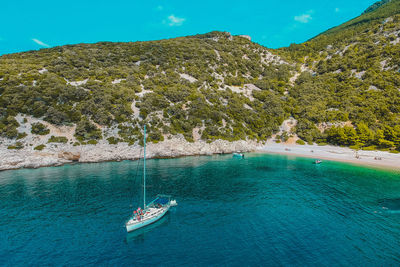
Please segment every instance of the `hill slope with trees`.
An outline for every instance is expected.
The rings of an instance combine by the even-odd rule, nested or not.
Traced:
[[[278,54],[303,65],[312,71],[302,73],[290,93],[295,102],[290,113],[298,120],[297,133],[303,140],[349,146],[356,148],[373,149],[377,147],[383,149],[399,149],[400,135],[400,18],[400,1],[391,1],[370,9],[362,15],[344,24],[330,30],[316,37],[305,43],[280,49]]]
[[[57,142],[79,145],[95,144],[100,140],[106,140],[111,144],[122,142],[133,144],[141,141],[141,126],[146,123],[149,128],[149,141],[160,142],[177,135],[182,135],[189,142],[200,140],[211,142],[218,139],[231,141],[242,140],[265,141],[277,132],[283,121],[292,116],[298,121],[294,134],[307,142],[328,143],[367,149],[389,149],[396,152],[400,147],[400,0],[376,4],[359,17],[327,31],[304,43],[274,50],[259,45],[244,37],[231,35],[225,32],[213,32],[205,34],[150,42],[78,44],[0,56],[0,134],[7,144],[14,142],[10,147],[17,149],[27,145],[29,136],[49,136],[43,144]],[[51,128],[69,127],[71,135],[51,136],[50,132]]]

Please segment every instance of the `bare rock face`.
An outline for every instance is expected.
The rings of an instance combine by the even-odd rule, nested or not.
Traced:
[[[80,157],[80,153],[78,152],[75,153],[71,152],[67,152],[63,151],[65,152],[60,152],[58,155],[58,157],[66,160],[75,161],[79,161]]]
[[[251,37],[248,35],[239,35],[239,37],[245,38],[249,40],[250,41],[251,41]]]

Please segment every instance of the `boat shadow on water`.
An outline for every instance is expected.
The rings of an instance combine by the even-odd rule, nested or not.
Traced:
[[[397,199],[383,199],[378,201],[380,207],[384,212],[394,214],[400,214],[400,198],[395,198]]]
[[[275,169],[273,167],[267,166],[257,166],[256,165],[255,170],[265,172],[273,172]]]
[[[131,232],[127,233],[125,241],[126,243],[130,243],[134,242],[137,243],[141,243],[145,241],[146,234],[147,235],[149,235],[152,230],[156,228],[161,229],[167,226],[170,222],[170,212],[167,212],[162,218],[155,222],[142,228],[136,230]]]

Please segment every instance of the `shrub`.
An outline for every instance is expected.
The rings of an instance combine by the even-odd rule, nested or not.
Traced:
[[[289,134],[288,136],[287,132],[283,132],[282,137],[281,135],[281,139],[283,142],[287,142],[289,138]]]
[[[33,123],[31,129],[31,133],[33,134],[42,135],[46,135],[50,133],[50,130],[43,124],[39,122],[37,123]]]
[[[303,140],[299,139],[296,141],[296,143],[301,145],[305,145],[305,142]]]
[[[73,146],[79,146],[81,144],[79,142],[75,142],[74,141]]]
[[[67,138],[63,136],[59,136],[55,137],[56,136],[51,136],[48,141],[48,143],[67,143],[68,141],[68,139]]]
[[[97,141],[92,139],[93,140],[90,140],[86,143],[92,145],[96,145],[98,142]]]
[[[79,140],[81,141],[86,140],[90,140],[101,139],[102,137],[101,130],[96,127],[95,125],[85,118],[78,122],[77,124],[75,132],[75,137]]]
[[[34,146],[34,150],[38,150],[39,151],[43,150],[46,146],[44,144],[40,144],[42,145],[39,145],[35,147]]]
[[[113,137],[109,137],[108,139],[107,137],[107,141],[110,143],[108,144],[117,144],[122,141],[121,139]]]
[[[16,128],[17,127],[9,126],[8,126],[4,132],[4,136],[10,139],[13,139],[17,137],[18,136],[18,132]]]
[[[22,143],[21,142],[17,142],[13,145],[11,145],[6,148],[11,149],[16,149],[18,150],[23,148],[24,147]]]
[[[18,135],[17,127],[19,127],[19,124],[14,117],[10,116],[1,118],[2,114],[1,113],[1,108],[0,110],[0,136],[7,137],[5,138],[13,139],[17,137]]]
[[[25,132],[24,133],[20,133],[18,134],[16,139],[18,140],[21,139],[25,138],[27,135]]]
[[[136,141],[132,140],[128,142],[128,146],[131,146],[135,144],[135,142]]]
[[[150,132],[148,136],[148,141],[150,142],[157,143],[161,141],[164,141],[164,137],[161,133],[161,132],[157,130],[154,130],[150,131]]]
[[[135,127],[135,128],[129,126],[119,125],[118,127],[119,131],[118,133],[121,138],[122,138],[124,142],[126,142],[131,145],[132,144],[134,144],[137,140],[139,138],[137,138],[139,135],[141,140],[141,135],[142,135],[139,129],[140,128]]]
[[[45,115],[44,121],[45,120],[53,124],[60,125],[66,122],[70,122],[69,121],[68,115],[64,112],[57,109],[53,107],[49,107]]]

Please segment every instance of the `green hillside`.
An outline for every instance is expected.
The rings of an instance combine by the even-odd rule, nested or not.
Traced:
[[[20,125],[29,121],[18,121],[14,118],[20,113],[27,118],[35,117],[57,126],[65,125],[76,126],[74,143],[79,144],[95,143],[100,139],[106,139],[111,143],[122,142],[135,143],[141,136],[140,127],[145,123],[149,125],[150,141],[157,142],[181,133],[188,141],[197,140],[196,136],[207,141],[222,139],[231,141],[249,139],[263,141],[276,132],[283,121],[291,116],[298,120],[296,132],[301,139],[308,142],[328,143],[358,147],[400,150],[400,14],[400,0],[393,1],[370,7],[366,13],[344,24],[325,32],[305,43],[276,50],[267,49],[241,36],[233,36],[225,32],[213,32],[206,34],[149,42],[80,44],[0,56],[0,135],[6,138],[24,140],[24,135],[18,131]],[[32,134],[46,134],[46,126],[36,125],[32,128]]]
[[[182,134],[191,142],[194,127],[201,128],[201,138],[209,141],[220,138],[230,140],[236,140],[248,138],[264,140],[273,133],[287,116],[284,101],[281,96],[288,87],[288,80],[294,67],[287,64],[274,63],[265,58],[269,51],[243,37],[237,37],[221,32],[213,32],[208,34],[150,42],[80,44],[2,56],[0,60],[0,81],[2,128],[2,135],[13,138],[18,134],[15,129],[16,123],[12,118],[19,113],[31,115],[57,125],[77,123],[79,129],[84,128],[88,130],[93,123],[110,127],[116,126],[120,127],[120,138],[128,142],[134,142],[139,135],[138,126],[146,122],[150,127],[150,140],[159,141],[163,139],[162,134]],[[255,84],[261,88],[248,97],[235,91],[243,91],[238,87],[246,84]],[[99,134],[80,134],[81,139],[101,138]],[[140,114],[134,114],[134,108],[140,108]]]
[[[303,72],[290,94],[296,101],[295,107],[291,112],[299,121],[297,133],[303,139],[357,147],[399,147],[400,129],[400,40],[400,1],[391,1],[348,22],[330,30],[316,37],[305,43],[288,47],[279,50],[279,54],[286,58],[303,64],[312,72]],[[328,122],[337,126],[342,125],[344,121],[350,121],[355,127],[333,128],[323,134],[315,126]],[[361,129],[367,128],[367,133],[360,133]],[[358,135],[368,135],[367,139]]]

